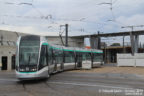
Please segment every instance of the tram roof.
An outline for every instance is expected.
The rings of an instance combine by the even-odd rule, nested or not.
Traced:
[[[60,50],[69,51],[83,52],[91,52],[102,53],[102,50],[94,49],[90,49],[82,48],[72,47],[68,47],[56,45],[50,44],[52,48]]]

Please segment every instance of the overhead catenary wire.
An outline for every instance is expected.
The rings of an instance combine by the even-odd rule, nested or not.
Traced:
[[[15,5],[19,5],[19,6],[23,5],[27,5],[32,7],[40,16],[41,19],[52,19],[52,15],[50,14],[45,16],[33,3],[33,0],[32,1],[31,3],[25,2],[16,3],[10,2],[4,2],[4,4]],[[24,17],[22,16],[15,16],[18,17]],[[25,15],[25,17],[26,17],[26,16]],[[28,16],[27,15],[27,17],[28,17]]]
[[[112,19],[110,20],[107,21],[116,21],[115,18],[115,16],[113,10],[113,4],[117,2],[117,0],[113,1],[114,0],[110,0],[110,2],[105,2],[97,4],[100,5],[109,5],[110,6],[111,16],[112,14]]]
[[[116,0],[112,2],[113,4],[117,2],[119,0]]]
[[[27,5],[32,6],[40,15],[42,20],[43,19],[47,19],[48,17],[49,16],[49,19],[52,19],[52,15],[50,14],[51,15],[45,16],[44,16],[42,12],[38,9],[37,8],[33,3],[34,0],[32,0],[31,3],[23,2],[19,3],[5,2],[5,4],[9,4],[22,5]],[[79,20],[71,20],[74,21],[82,21],[86,18],[82,18]],[[29,16],[28,16],[23,17],[26,18],[33,18]],[[15,16],[21,18],[24,16]],[[35,17],[34,16],[34,18],[35,18]],[[66,20],[65,19],[65,21],[66,21]]]
[[[32,1],[31,3],[27,3],[27,2],[21,2],[21,3],[17,3],[17,4],[15,3],[16,5],[27,5],[27,6],[32,6],[36,12],[38,13],[40,16],[15,16],[14,15],[9,17],[16,17],[16,18],[26,18],[26,19],[45,19],[48,20],[48,19],[55,19],[55,18],[52,18],[52,15],[50,14],[49,15],[46,15],[44,16],[44,14],[41,12],[41,10],[38,9],[37,6],[33,4],[33,0]],[[68,20],[68,19],[61,19],[61,21],[74,21],[74,22],[84,22],[84,21],[87,18],[83,17],[79,19],[70,19]],[[114,0],[112,0],[113,1],[113,3],[111,3],[111,6],[112,4],[118,1],[117,0],[114,1]],[[114,19],[115,16],[114,15],[112,15]],[[83,32],[82,28],[80,31]],[[56,19],[56,20],[60,20],[60,19]],[[103,3],[103,4],[105,4]],[[13,3],[14,4],[14,3]],[[102,4],[102,3],[101,3]],[[108,4],[108,3],[107,3]],[[110,3],[109,3],[110,4]],[[113,10],[112,10],[113,11]],[[54,21],[55,22],[55,21]],[[95,22],[94,22],[95,23]],[[85,30],[84,31],[85,31]]]
[[[52,15],[50,14],[46,16],[44,16],[44,14],[32,3],[28,3],[22,2],[24,3],[19,3],[19,5],[27,5],[32,6],[33,10],[34,8],[36,12],[37,10],[37,13],[39,13],[41,17],[41,19],[46,18],[44,19],[49,19],[47,18],[52,19]],[[33,2],[33,1],[32,0],[32,2]]]
[[[17,18],[21,18],[32,19],[44,19],[48,20],[52,19],[52,18],[51,14],[44,16],[27,16],[15,15],[10,15],[4,14],[6,15],[0,15],[1,16],[8,17],[12,18],[11,17],[15,18],[13,17]]]
[[[39,10],[33,5],[30,5],[42,16],[44,16],[42,12]]]
[[[43,14],[40,10],[39,11],[33,3],[33,0],[32,1],[32,3],[23,2],[17,3],[13,2],[15,3],[11,2],[4,2],[4,4],[15,5],[20,5],[18,6],[23,5],[33,6],[31,7],[39,14],[41,15],[39,16],[27,16],[13,15],[7,15],[9,14],[2,15],[0,15],[4,17],[8,17],[12,18],[10,17],[14,18],[18,18],[31,19],[43,19],[48,20],[52,19],[52,15],[50,14],[49,14],[45,16]],[[1,24],[6,25],[11,25],[9,24],[5,24],[4,18]]]

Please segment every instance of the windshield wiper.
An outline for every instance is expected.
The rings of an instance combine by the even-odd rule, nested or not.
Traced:
[[[31,56],[32,55],[29,55],[28,66],[30,64]]]

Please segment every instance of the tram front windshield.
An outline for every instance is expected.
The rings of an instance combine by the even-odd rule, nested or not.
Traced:
[[[32,65],[37,65],[38,61],[39,54],[39,50],[40,42],[39,41],[31,40],[21,40],[19,48],[19,65],[27,65],[32,66],[30,65],[34,66]]]

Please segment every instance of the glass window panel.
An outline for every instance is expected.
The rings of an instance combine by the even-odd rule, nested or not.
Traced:
[[[48,64],[51,65],[53,64],[52,59],[53,61],[53,56],[52,58],[53,54],[52,55],[53,51],[52,53],[53,49],[49,47],[48,48]]]
[[[41,42],[37,41],[21,41],[20,44],[19,50],[20,48],[19,53],[19,61],[20,65],[36,65],[38,60],[39,48],[39,43]]]
[[[74,56],[74,52],[66,51],[65,52],[65,63],[70,63],[75,62]]]
[[[59,64],[63,63],[63,51],[61,50],[55,50],[55,55],[54,53],[55,59],[57,64]]]
[[[82,56],[82,60],[91,60],[91,53],[84,53],[83,51]]]
[[[94,53],[94,57],[93,61],[96,62],[101,62],[103,58],[103,55],[102,54]]]
[[[43,67],[47,66],[46,58],[46,54],[47,46],[45,45],[43,45],[41,49],[40,61],[39,65],[39,69],[43,68]]]

